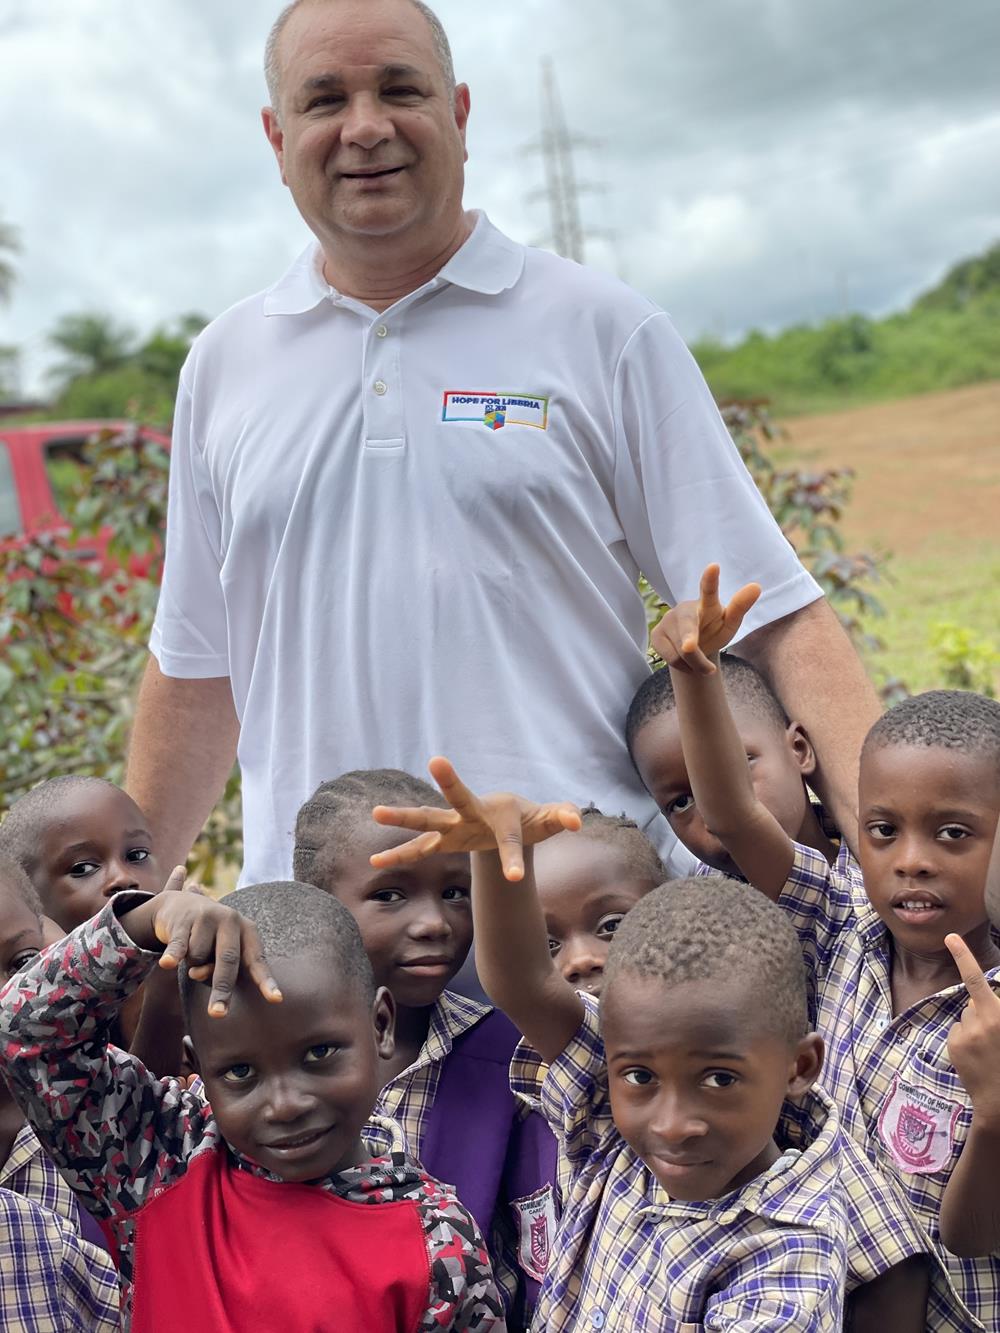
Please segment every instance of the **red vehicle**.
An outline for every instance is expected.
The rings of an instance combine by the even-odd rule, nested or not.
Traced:
[[[0,542],[6,545],[12,540],[45,532],[58,533],[66,527],[62,513],[82,463],[82,450],[88,439],[97,432],[130,430],[131,423],[110,420],[61,422],[19,425],[14,418],[7,422],[0,418]],[[95,560],[103,555],[107,540],[99,537],[84,544],[65,543],[78,559]],[[144,429],[143,436],[169,447],[169,438],[164,434]]]

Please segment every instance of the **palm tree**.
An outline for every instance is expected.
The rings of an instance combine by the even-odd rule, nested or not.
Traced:
[[[15,255],[21,249],[16,228],[8,224],[0,222],[0,301],[9,301],[15,277],[15,270],[11,256]]]
[[[65,359],[52,368],[50,373],[57,384],[64,387],[74,380],[86,376],[94,376],[118,369],[131,359],[135,352],[135,334],[130,328],[116,324],[112,316],[98,312],[86,312],[81,314],[63,315],[48,337],[50,344],[65,354]]]

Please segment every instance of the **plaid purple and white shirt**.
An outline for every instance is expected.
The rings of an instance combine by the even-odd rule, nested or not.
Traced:
[[[38,1205],[31,1198],[0,1188],[0,1327],[7,1333],[115,1333],[120,1328],[117,1275],[105,1256],[102,1263],[94,1264],[95,1247],[79,1237],[74,1224],[60,1214]]]
[[[964,986],[956,985],[927,998],[894,1017],[891,990],[892,937],[867,898],[859,868],[845,845],[832,868],[816,850],[798,845],[791,875],[779,900],[798,931],[814,986],[817,1028],[827,1044],[823,1080],[837,1106],[845,1128],[880,1172],[903,1191],[962,1300],[976,1318],[965,1327],[1000,1330],[1000,1254],[967,1260],[949,1254],[940,1244],[939,1217],[943,1192],[967,1137],[972,1114],[969,1099],[947,1053],[947,1036],[968,1002]],[[945,1295],[935,1286],[928,1314],[928,1330],[951,1328]],[[987,973],[994,990],[1000,993],[1000,968]]]
[[[623,1140],[611,1117],[605,1048],[599,1032],[597,1001],[584,994],[585,1020],[568,1046],[547,1069],[536,1053],[523,1042],[511,1066],[512,1086],[524,1095],[537,1096],[567,1158],[572,1181],[533,1326],[545,1333],[606,1329],[610,1333],[691,1333],[695,1330],[795,1329],[797,1333],[830,1333],[842,1326],[846,1275],[847,1210],[840,1182],[842,1136],[832,1104],[820,1091],[808,1095],[802,1115],[808,1130],[799,1150],[785,1153],[772,1169],[731,1194],[702,1203],[673,1201]]]

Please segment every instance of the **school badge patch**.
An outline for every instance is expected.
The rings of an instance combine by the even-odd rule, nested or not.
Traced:
[[[961,1106],[922,1088],[906,1083],[897,1075],[879,1117],[878,1125],[881,1138],[897,1165],[905,1172],[911,1174],[932,1174],[943,1169],[951,1158],[955,1125],[961,1112]]]
[[[478,391],[444,391],[443,399],[442,422],[478,422],[494,432],[508,425],[521,425],[547,430],[548,398],[520,392]]]
[[[548,1264],[556,1223],[554,1200],[551,1186],[545,1186],[534,1194],[512,1202],[518,1233],[518,1256],[521,1267],[529,1276],[540,1282],[544,1279]]]

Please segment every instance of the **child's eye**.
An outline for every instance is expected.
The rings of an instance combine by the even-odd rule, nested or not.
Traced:
[[[443,890],[442,895],[443,900],[448,901],[461,901],[468,900],[470,896],[470,888],[459,885],[452,885]]]
[[[664,812],[668,818],[674,815],[682,814],[688,812],[694,805],[693,796],[689,793],[678,797],[668,803]]]
[[[326,1059],[335,1052],[337,1048],[331,1044],[327,1043],[322,1043],[309,1047],[305,1055],[305,1063],[319,1063]]]
[[[959,825],[946,825],[939,830],[937,836],[940,840],[949,841],[958,841],[966,839],[970,836],[969,830]]]
[[[373,901],[384,903],[396,903],[404,900],[404,895],[399,889],[384,888],[375,890],[370,896]]]
[[[550,937],[548,939],[548,947],[551,955],[556,955],[561,947],[561,941]]]
[[[723,1071],[719,1070],[708,1073],[703,1080],[703,1085],[710,1088],[726,1088],[730,1087],[738,1081],[738,1076],[729,1071]]]
[[[615,913],[602,918],[598,924],[596,934],[601,938],[609,937],[615,933],[619,927],[624,917],[624,913]]]
[[[100,867],[100,863],[93,860],[75,862],[69,869],[68,873],[70,877],[79,878],[86,877],[96,872]]]
[[[882,821],[877,821],[867,825],[867,831],[874,840],[878,841],[891,839],[895,834],[895,826],[889,823]]]
[[[254,1071],[253,1066],[248,1063],[239,1063],[231,1066],[223,1072],[221,1076],[222,1080],[232,1084],[239,1084],[248,1081],[252,1076]]]
[[[148,849],[138,847],[129,850],[126,855],[126,861],[133,863],[142,863],[149,859],[150,853]]]
[[[7,966],[7,973],[8,977],[12,976],[31,964],[35,958],[39,957],[40,950],[34,949],[20,951],[10,960]]]
[[[654,1077],[652,1072],[644,1068],[634,1068],[625,1071],[622,1075],[623,1080],[633,1086],[646,1086],[652,1082]]]

